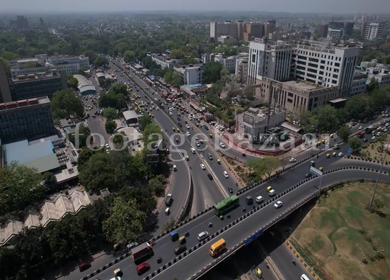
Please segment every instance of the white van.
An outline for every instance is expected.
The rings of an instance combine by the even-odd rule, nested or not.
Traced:
[[[197,237],[198,241],[201,241],[207,238],[209,234],[208,233],[207,231],[202,231],[204,232],[199,233]]]
[[[311,280],[304,274],[303,273],[300,279],[303,280]]]

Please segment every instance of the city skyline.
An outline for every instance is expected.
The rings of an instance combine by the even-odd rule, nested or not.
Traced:
[[[94,0],[93,4],[86,2],[82,3],[78,1],[72,0],[66,2],[54,2],[46,0],[35,1],[33,6],[26,0],[18,0],[4,3],[0,9],[0,13],[44,13],[53,12],[72,13],[89,12],[93,13],[100,12],[174,12],[182,11],[191,12],[231,12],[235,11],[240,12],[251,12],[255,11],[264,12],[312,13],[352,14],[361,13],[372,13],[385,14],[390,12],[387,0],[379,0],[373,5],[371,1],[365,0],[358,0],[354,1],[346,0],[330,0],[324,6],[309,0],[296,0],[292,6],[291,1],[285,0],[281,0],[270,2],[263,0],[258,1],[252,0],[243,0],[238,7],[236,1],[208,1],[202,0],[194,2],[188,1],[172,0],[168,2],[162,2],[154,0],[146,2],[129,3],[123,0],[115,0],[108,2],[103,1],[100,3]]]

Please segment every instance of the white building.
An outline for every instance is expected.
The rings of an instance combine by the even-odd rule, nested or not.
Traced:
[[[362,35],[365,39],[370,40],[376,39],[378,37],[385,37],[387,33],[388,29],[388,22],[386,21],[382,22],[366,22],[363,24],[362,31]]]
[[[222,54],[218,54],[214,56],[214,61],[217,62],[221,63],[225,69],[226,68],[231,73],[235,73],[236,67],[236,60],[240,58],[242,56],[240,55],[225,57],[224,58]]]
[[[207,63],[211,61],[212,56],[213,55],[209,53],[205,53],[201,55],[201,59],[202,63],[206,64]]]
[[[152,60],[153,61],[157,64],[161,66],[162,69],[168,68],[171,69],[179,63],[179,60],[171,59],[167,57],[163,56],[159,56],[155,54],[152,54],[148,56],[150,56]]]
[[[185,85],[201,84],[202,83],[203,73],[203,66],[201,65],[190,66],[174,67],[174,70],[181,73],[183,76],[183,81]]]
[[[17,60],[10,61],[11,69],[11,75],[13,79],[17,78],[20,75],[36,74],[38,73],[56,71],[64,71],[68,74],[74,74],[78,72],[82,68],[90,68],[89,59],[88,57],[81,56],[77,57],[65,56],[53,57],[49,57],[45,54],[40,54],[42,55],[37,55],[33,58]],[[36,62],[38,67],[28,68],[24,68],[27,62]]]
[[[248,69],[248,84],[256,84],[256,79],[261,79],[267,77],[280,81],[291,79],[300,79],[325,87],[331,87],[338,86],[340,91],[341,96],[348,96],[350,91],[358,58],[359,50],[355,45],[341,45],[333,46],[322,44],[321,42],[305,41],[289,43],[283,42],[279,42],[271,44],[263,40],[257,40],[250,43],[250,53]]]

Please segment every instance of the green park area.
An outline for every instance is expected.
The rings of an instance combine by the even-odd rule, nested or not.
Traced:
[[[290,237],[290,241],[308,264],[324,279],[327,279],[317,271],[321,270],[329,275],[331,279],[385,280],[390,278],[390,185],[384,184],[379,184],[374,203],[374,211],[370,212],[366,208],[370,201],[375,186],[375,182],[354,182],[352,183],[345,183],[343,187],[331,191],[317,203],[305,217]]]

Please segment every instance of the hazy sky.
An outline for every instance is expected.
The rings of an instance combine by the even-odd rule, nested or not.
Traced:
[[[22,12],[26,13],[30,12],[34,13],[57,12],[90,12],[145,11],[178,11],[182,10],[189,11],[260,11],[283,12],[306,12],[329,13],[345,13],[352,14],[360,12],[363,13],[379,13],[383,14],[390,13],[390,0],[136,0],[37,0],[2,0],[0,6],[0,12]]]

